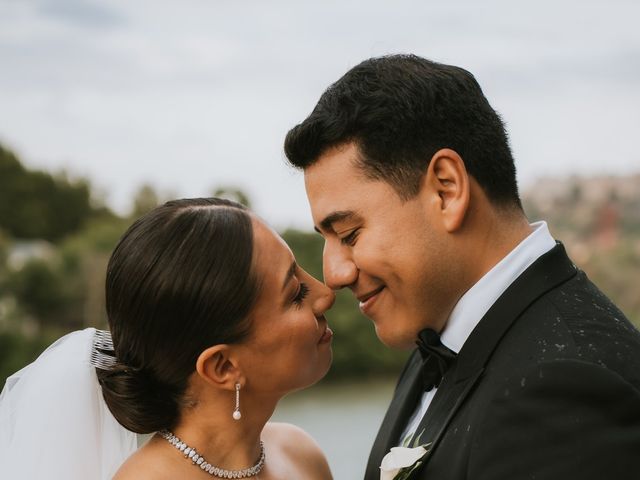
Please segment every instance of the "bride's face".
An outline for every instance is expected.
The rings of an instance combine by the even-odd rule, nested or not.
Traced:
[[[278,395],[311,385],[323,377],[329,369],[332,357],[331,344],[332,333],[323,314],[333,305],[335,298],[334,292],[296,265],[294,256],[284,241],[274,232],[259,220],[254,219],[254,267],[260,279],[261,289],[255,306],[251,313],[252,329],[248,338],[242,343],[243,357],[243,369],[246,376],[247,388],[266,393],[272,392]]]

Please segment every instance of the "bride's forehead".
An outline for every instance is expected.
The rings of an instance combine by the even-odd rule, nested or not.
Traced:
[[[283,249],[288,250],[287,245],[277,232],[276,232],[262,220],[254,216],[252,220],[254,236],[254,244],[262,249],[268,248],[274,250],[274,251]]]
[[[254,271],[258,278],[259,293],[254,312],[263,313],[265,309],[272,312],[275,302],[279,302],[286,288],[285,280],[293,260],[293,255],[286,244],[277,233],[261,221],[256,221],[254,225],[254,241],[253,264]]]
[[[253,219],[254,241],[254,263],[258,269],[262,274],[270,272],[274,274],[279,274],[281,270],[286,271],[292,259],[292,254],[288,246],[280,236],[272,229],[259,219]]]

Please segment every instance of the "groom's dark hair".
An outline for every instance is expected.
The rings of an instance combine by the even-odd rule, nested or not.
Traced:
[[[297,168],[305,169],[315,163],[321,155],[330,148],[352,142],[358,147],[360,168],[370,177],[388,182],[404,200],[417,195],[420,182],[431,158],[440,148],[454,149],[462,158],[468,173],[476,179],[492,202],[497,205],[521,207],[516,180],[515,168],[505,129],[500,117],[489,104],[473,75],[462,68],[438,63],[413,55],[390,55],[366,60],[353,68],[324,92],[311,114],[301,123],[287,133],[284,149],[289,162]]]

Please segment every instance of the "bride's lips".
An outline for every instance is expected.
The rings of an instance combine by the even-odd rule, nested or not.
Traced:
[[[359,306],[362,312],[366,315],[370,310],[375,302],[379,296],[379,293],[385,288],[384,285],[379,287],[374,290],[362,295],[357,297],[359,301]]]
[[[318,342],[318,344],[325,344],[331,342],[333,335],[333,331],[329,328],[327,324],[325,322],[325,327],[323,333],[320,338]]]

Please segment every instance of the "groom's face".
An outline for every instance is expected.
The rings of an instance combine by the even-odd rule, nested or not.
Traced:
[[[324,237],[323,270],[325,283],[333,289],[350,288],[359,302],[361,311],[373,321],[378,336],[383,343],[396,348],[409,348],[413,346],[418,332],[427,326],[440,329],[443,316],[443,300],[446,296],[446,273],[447,256],[440,227],[431,214],[433,202],[428,192],[422,191],[413,198],[403,201],[387,182],[368,178],[356,162],[358,151],[353,144],[330,149],[305,171],[305,185],[316,230]]]

